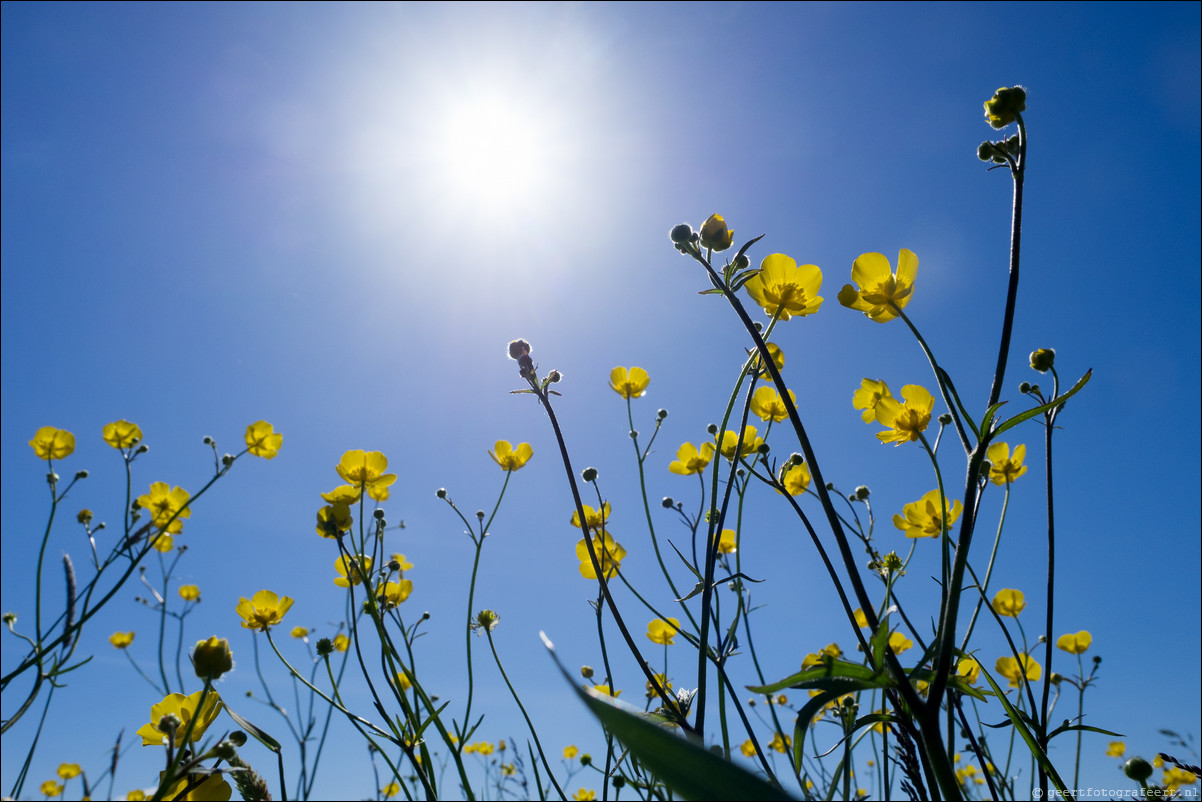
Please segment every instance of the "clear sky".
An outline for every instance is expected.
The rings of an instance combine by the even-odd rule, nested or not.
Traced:
[[[576,465],[598,467],[631,578],[669,602],[646,541],[624,403],[606,385],[613,365],[642,365],[653,379],[634,419],[645,437],[660,406],[670,411],[649,462],[649,493],[697,503],[695,483],[666,471],[677,447],[719,419],[747,344],[730,309],[710,296],[698,267],[669,247],[668,228],[721,211],[740,240],[764,233],[753,259],[780,251],[824,270],[822,312],[784,325],[777,340],[827,477],[841,488],[872,487],[882,546],[906,547],[887,519],[933,486],[919,449],[881,446],[849,402],[862,376],[933,386],[921,352],[899,323],[878,327],[835,301],[858,254],[912,249],[922,261],[910,313],[975,410],[987,397],[1006,282],[1011,180],[976,160],[976,145],[991,136],[980,106],[999,85],[1027,85],[1030,144],[1022,284],[1006,393],[1016,407],[1030,349],[1055,347],[1062,377],[1095,372],[1056,433],[1059,552],[1057,631],[1091,630],[1102,679],[1087,698],[1088,723],[1123,732],[1132,753],[1168,749],[1157,729],[1199,730],[1199,4],[936,4],[4,4],[2,12],[2,607],[31,621],[31,569],[47,511],[44,467],[26,443],[45,424],[74,431],[79,447],[59,473],[88,468],[92,477],[72,492],[50,544],[49,600],[60,599],[58,555],[68,551],[82,566],[87,545],[70,521],[79,506],[115,523],[121,517],[121,460],[99,437],[102,425],[119,417],[140,423],[152,451],[136,463],[135,491],[157,480],[196,489],[212,469],[203,436],[234,452],[248,423],[266,418],[285,436],[276,460],[239,462],[187,522],[178,580],[200,584],[204,602],[188,622],[188,637],[229,636],[239,665],[220,690],[232,698],[255,686],[250,639],[232,610],[238,599],[265,587],[298,599],[286,622],[331,631],[341,617],[332,544],[314,535],[313,516],[345,449],[383,450],[400,478],[387,505],[391,546],[415,563],[408,613],[432,612],[420,659],[446,679],[435,691],[454,700],[463,686],[461,621],[473,548],[434,490],[443,486],[466,512],[491,505],[504,477],[486,453],[497,439],[531,442],[536,456],[513,480],[485,551],[476,605],[500,611],[499,646],[548,745],[603,749],[598,730],[569,696],[536,638],[545,629],[569,666],[598,662],[587,583],[578,575],[570,497],[545,416],[522,386],[504,344],[524,336],[541,368],[563,371],[559,409]],[[98,773],[118,729],[129,738],[159,699],[106,641],[113,630],[138,630],[132,654],[152,667],[155,616],[133,598],[146,590],[132,582],[87,631],[81,653],[97,656],[57,694],[31,774],[31,789],[66,760]],[[826,642],[853,643],[808,543],[772,494],[752,494],[743,563],[755,578],[771,672],[784,676]],[[1016,485],[995,581],[1028,592],[1030,622],[1043,619],[1040,430],[1031,424],[1010,439],[1031,444],[1032,471]],[[480,661],[481,738],[524,735],[492,666]],[[1095,786],[1118,781],[1102,736],[1086,736],[1086,775]],[[157,757],[138,747],[121,767],[117,791],[151,783]],[[371,794],[360,743],[342,733],[334,758],[363,779],[346,793]],[[5,739],[2,786],[9,791],[31,729],[30,716]],[[638,702],[643,683],[628,660],[615,678]],[[331,760],[319,788],[338,794],[347,775]],[[909,577],[916,606],[931,593],[922,570]],[[981,532],[993,526],[1001,499],[985,498]],[[267,731],[284,730],[277,717],[245,703]],[[18,640],[2,638],[5,671],[21,655]],[[671,515],[656,508],[659,531],[683,539]],[[671,654],[682,677],[694,657],[679,643]]]

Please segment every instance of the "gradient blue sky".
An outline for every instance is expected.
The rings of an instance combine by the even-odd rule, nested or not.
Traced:
[[[239,628],[233,604],[263,587],[298,598],[287,622],[327,629],[340,618],[331,544],[313,534],[313,516],[346,448],[383,450],[400,476],[387,512],[407,525],[389,544],[415,562],[409,611],[433,613],[421,659],[445,677],[444,699],[462,693],[462,608],[472,546],[433,491],[444,486],[468,513],[493,501],[503,477],[486,453],[496,439],[532,442],[536,457],[515,477],[486,548],[476,604],[500,611],[499,646],[548,745],[602,749],[598,731],[568,697],[536,637],[546,629],[569,665],[598,662],[587,585],[577,573],[569,497],[546,418],[521,385],[504,343],[524,336],[541,368],[565,373],[559,409],[577,465],[599,468],[631,576],[657,592],[622,403],[605,385],[613,365],[645,366],[653,383],[635,407],[636,426],[649,433],[657,407],[671,411],[650,462],[650,494],[696,502],[695,484],[666,471],[677,447],[719,418],[746,344],[732,313],[704,290],[700,269],[669,248],[667,229],[721,211],[741,239],[766,233],[752,256],[783,252],[825,271],[822,313],[786,324],[777,339],[827,477],[843,488],[872,487],[882,547],[905,547],[887,518],[934,486],[918,449],[882,447],[849,404],[860,377],[932,384],[921,353],[901,325],[876,326],[834,300],[859,253],[911,248],[922,260],[911,315],[975,409],[987,396],[1006,281],[1010,178],[975,159],[976,144],[991,136],[980,107],[998,85],[1027,85],[1030,140],[1023,273],[1007,392],[1014,403],[1030,349],[1054,346],[1065,379],[1094,369],[1093,382],[1064,414],[1057,442],[1060,565],[1057,631],[1091,630],[1103,663],[1088,722],[1125,733],[1133,753],[1168,748],[1157,728],[1198,731],[1199,411],[1199,4],[1189,3],[739,5],[3,4],[2,437],[3,608],[32,620],[30,572],[46,510],[44,468],[25,443],[44,424],[75,431],[80,445],[59,472],[92,471],[66,504],[120,519],[121,464],[98,432],[118,417],[139,422],[152,451],[137,463],[135,489],[160,480],[195,489],[211,470],[203,436],[234,452],[248,423],[265,417],[286,437],[278,459],[240,463],[187,522],[182,577],[205,593],[187,636],[229,636],[240,665],[221,690],[232,697],[253,686],[249,633]],[[132,735],[158,699],[105,641],[112,630],[138,630],[134,654],[151,666],[154,619],[131,584],[84,636],[93,663],[56,696],[29,789],[69,760],[97,773],[118,729]],[[781,506],[759,494],[747,519],[744,567],[756,577],[771,671],[784,676],[828,641],[852,642],[810,548]],[[994,582],[1028,591],[1030,621],[1043,620],[1041,471],[1036,464],[1016,488]],[[512,157],[530,179],[490,188],[467,183],[447,147],[482,130],[504,135],[508,117],[522,124]],[[523,736],[493,668],[479,666],[484,738]],[[319,789],[361,777],[349,794],[372,793],[359,743],[342,738]],[[1086,776],[1094,787],[1119,785],[1103,736],[1086,737]],[[50,601],[59,599],[57,555],[85,556],[78,531],[62,522],[53,535]],[[149,784],[155,759],[140,747],[125,758],[116,790]],[[27,718],[3,744],[3,789],[9,791],[31,727]],[[911,572],[912,609],[932,596],[923,571]],[[619,662],[617,683],[641,699],[635,666]],[[682,677],[694,658],[678,644],[671,660]],[[19,642],[2,638],[5,669],[19,658]],[[1012,437],[1041,453],[1034,425]],[[664,512],[658,530],[677,541],[684,535]],[[1001,504],[996,492],[985,498],[984,529]],[[259,709],[268,732],[284,726]]]

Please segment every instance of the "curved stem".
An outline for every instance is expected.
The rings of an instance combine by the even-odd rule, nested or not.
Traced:
[[[1024,177],[1025,173],[1027,140],[1025,124],[1020,114],[1016,114],[1019,140],[1019,151],[1017,162],[1011,165],[1011,172],[1013,180],[1013,197],[1008,289],[997,361],[987,408],[999,400],[1007,362],[1016,303],[1019,275]]]

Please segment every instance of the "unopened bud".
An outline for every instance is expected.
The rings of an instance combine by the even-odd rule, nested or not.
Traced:
[[[662,507],[666,509],[670,509],[674,507],[674,500],[670,497],[663,497],[661,503]]]
[[[592,483],[597,479],[598,475],[597,469],[593,467],[587,467],[582,473],[582,479],[587,483]]]
[[[594,671],[592,667],[586,665],[581,667],[580,672],[582,676],[586,679],[591,679],[594,675]]]
[[[1140,757],[1134,757],[1125,762],[1123,769],[1127,776],[1143,785],[1153,772],[1153,766],[1146,760]]]
[[[382,508],[378,508],[373,511],[373,517],[378,520],[383,520],[385,516],[385,512]]]
[[[670,238],[673,243],[679,246],[684,245],[692,241],[694,234],[690,225],[682,223],[673,227],[670,232]]]
[[[660,408],[657,413],[657,420],[661,420],[665,419],[668,415],[668,410]]]
[[[447,499],[447,490],[444,488],[439,488],[436,492],[437,498],[442,499]]]
[[[862,485],[855,488],[855,495],[858,500],[866,500],[870,495],[870,489],[866,486]]]
[[[1032,352],[1029,357],[1031,368],[1042,373],[1046,372],[1054,366],[1055,353],[1053,349],[1040,348]]]

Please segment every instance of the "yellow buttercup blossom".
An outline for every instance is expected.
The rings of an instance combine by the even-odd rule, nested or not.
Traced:
[[[363,488],[356,485],[341,485],[328,492],[324,492],[320,494],[321,498],[329,505],[334,506],[341,504],[348,506],[359,502],[363,494]]]
[[[568,745],[563,750],[563,758],[569,760],[575,758],[578,753],[577,747],[573,745]]]
[[[756,753],[755,745],[749,738],[740,746],[740,752],[746,757],[755,757]]]
[[[614,698],[619,697],[622,691],[619,689],[614,690],[611,694],[610,684],[596,684],[592,686],[593,690],[604,695],[610,696]]]
[[[595,790],[580,788],[574,794],[573,799],[576,802],[589,802],[596,799]]]
[[[333,646],[336,651],[340,652],[344,652],[348,651],[350,644],[349,638],[346,634],[340,633],[333,638]]]
[[[65,786],[54,780],[47,780],[40,785],[40,790],[43,795],[51,798],[59,796],[64,792]]]
[[[386,474],[388,459],[379,451],[350,450],[345,452],[336,468],[339,475],[347,484],[358,487],[391,486],[397,479],[396,474]]]
[[[290,635],[292,638],[299,639],[306,638],[309,633],[309,629],[302,626],[298,626],[291,629]]]
[[[530,443],[521,443],[515,448],[507,441],[499,440],[494,444],[495,451],[489,451],[490,455],[503,470],[510,471],[515,471],[523,467],[532,456],[533,452]]]
[[[138,425],[124,420],[119,420],[105,425],[102,429],[102,437],[105,443],[116,449],[126,449],[130,448],[143,439],[143,433]]]
[[[664,619],[656,619],[649,622],[648,626],[647,637],[654,643],[664,645],[672,645],[675,637],[680,628],[680,623],[678,619],[671,617]]]
[[[853,395],[853,408],[863,410],[861,414],[862,420],[866,423],[871,423],[877,419],[877,406],[881,400],[892,397],[890,390],[884,381],[863,378],[861,382],[861,388],[855,391]]]
[[[586,527],[590,529],[596,529],[604,527],[605,523],[609,518],[611,511],[611,506],[609,502],[605,502],[599,510],[595,510],[590,506],[586,504],[582,505],[584,510]],[[580,529],[580,523],[578,511],[573,511],[571,517],[571,525]]]
[[[148,493],[138,497],[137,501],[139,506],[151,513],[153,524],[161,531],[165,531],[169,534],[177,534],[182,531],[183,519],[190,517],[191,509],[186,506],[191,499],[188,492],[179,487],[171,488],[166,482],[157,482],[150,485]]]
[[[631,399],[643,396],[650,381],[647,371],[640,367],[633,367],[627,368],[619,366],[611,370],[609,381],[610,388],[624,398]]]
[[[956,669],[956,674],[965,681],[970,684],[975,684],[979,676],[981,668],[979,663],[975,659],[966,657],[959,660]]]
[[[755,392],[750,403],[750,412],[764,421],[783,422],[788,416],[787,409],[780,395],[774,387],[760,386]],[[792,390],[788,390],[790,398],[795,406],[796,397]]]
[[[779,314],[779,320],[787,321],[793,316],[804,316],[816,313],[824,300],[817,294],[821,289],[822,275],[820,268],[810,264],[798,266],[795,260],[783,254],[771,254],[762,261],[759,272],[744,285],[752,299],[764,309],[767,314],[775,316]]]
[[[1027,472],[1027,467],[1023,464],[1026,453],[1026,445],[1022,444],[1016,446],[1011,457],[1009,445],[1001,441],[990,446],[987,450],[987,458],[991,465],[989,475],[990,480],[996,485],[1003,486],[1012,482]]]
[[[909,249],[900,249],[896,274],[892,271],[887,257],[879,253],[864,253],[853,262],[852,279],[859,285],[859,289],[849,284],[844,286],[838,294],[838,300],[845,307],[864,312],[869,319],[879,323],[886,323],[896,318],[900,309],[904,309],[911,297],[918,267],[918,257]]]
[[[888,642],[889,646],[895,654],[900,654],[914,646],[913,642],[900,632],[895,632],[890,635]]]
[[[151,545],[158,551],[162,553],[166,553],[171,551],[173,547],[173,537],[168,534],[159,534],[151,541]]]
[[[344,555],[336,559],[335,568],[340,575],[333,580],[335,585],[347,589],[353,585],[359,585],[363,580],[364,575],[370,575],[372,564],[371,556],[359,555],[351,557]]]
[[[38,458],[48,461],[56,459],[62,459],[72,454],[75,449],[75,438],[72,433],[52,426],[38,428],[33,439],[28,442]]]
[[[1000,615],[1010,617],[1017,617],[1026,607],[1025,600],[1023,592],[1015,589],[1002,589],[995,596],[992,603],[993,609]]]
[[[79,764],[69,763],[63,763],[58,767],[57,772],[58,777],[64,780],[69,780],[78,776],[82,773],[82,769]]]
[[[317,523],[315,531],[321,536],[327,538],[335,538],[341,533],[349,531],[353,524],[353,519],[348,502],[335,502],[322,507],[317,514]]]
[[[620,567],[621,560],[627,555],[626,550],[612,538],[608,531],[603,531],[598,535],[592,538],[595,552],[602,571],[606,579],[611,579]],[[587,579],[597,579],[597,575],[593,565],[585,538],[581,539],[576,546],[576,553],[580,563],[579,569],[582,576]]]
[[[163,798],[171,800],[185,800],[189,802],[228,802],[232,795],[232,789],[220,773],[207,775],[193,787],[185,792],[192,782],[191,778],[185,777],[171,784],[164,793]],[[164,773],[160,772],[160,783]]]
[[[669,471],[681,475],[689,475],[702,473],[714,456],[714,444],[704,443],[699,449],[691,443],[686,442],[677,450],[677,459],[669,464]]]
[[[200,588],[196,585],[182,585],[178,590],[179,595],[185,602],[198,601],[200,597]]]
[[[1169,767],[1164,769],[1162,781],[1167,791],[1175,791],[1184,786],[1192,785],[1197,781],[1197,777],[1193,772],[1177,767]]]
[[[1109,743],[1105,751],[1105,756],[1120,758],[1125,754],[1125,743],[1121,741],[1114,741]]]
[[[673,683],[667,678],[665,674],[659,673],[653,674],[656,685],[649,681],[646,684],[646,694],[647,698],[655,698],[658,694],[657,685],[664,690],[669,692],[673,690]]]
[[[862,608],[856,608],[854,615],[857,626],[861,628],[868,628],[868,620]]]
[[[785,471],[782,477],[782,483],[790,496],[797,496],[805,493],[812,479],[809,469],[803,462],[789,466]]]
[[[995,666],[998,673],[1009,680],[1010,687],[1020,687],[1024,679],[1031,682],[1039,680],[1043,668],[1029,655],[1020,653],[1018,661],[1013,657],[1006,657],[998,658]]]
[[[170,694],[159,703],[152,706],[150,722],[142,726],[136,733],[143,738],[143,746],[155,746],[167,744],[167,734],[158,728],[165,716],[172,715],[180,722],[175,738],[177,743],[191,720],[195,717],[196,721],[189,738],[193,742],[198,741],[223,708],[219,694],[211,691],[205,694],[203,707],[198,711],[203,691],[199,691],[188,696],[178,693]]]
[[[405,578],[395,582],[386,582],[379,592],[379,598],[382,605],[387,609],[399,606],[402,603],[411,595],[413,588],[413,581]]]
[[[245,440],[248,452],[252,455],[268,459],[272,459],[277,455],[282,444],[282,435],[274,432],[273,425],[265,421],[260,420],[248,426],[245,435]]]
[[[385,799],[389,799],[399,794],[401,787],[399,783],[395,781],[393,781],[380,789],[380,793]]]
[[[784,354],[777,344],[770,342],[765,343],[771,359],[778,371],[783,370],[785,362]],[[751,369],[757,373],[762,373],[767,370],[766,366],[763,362],[760,355],[757,350],[752,360]],[[753,352],[748,351],[749,355]]]
[[[408,561],[404,554],[398,553],[392,553],[390,561],[390,569],[393,563],[397,564],[395,570],[403,575],[405,571],[410,570],[414,567],[412,563]]]
[[[1087,651],[1092,641],[1092,635],[1087,631],[1083,630],[1073,634],[1065,634],[1058,638],[1056,644],[1058,648],[1071,654],[1081,654]]]
[[[197,641],[191,656],[196,676],[202,679],[215,680],[233,669],[233,662],[232,653],[227,639],[212,636],[206,640]]]
[[[135,637],[135,632],[114,632],[109,639],[111,644],[118,649],[125,649],[131,645]]]
[[[791,740],[789,736],[783,736],[781,733],[777,732],[769,744],[769,748],[783,754],[788,752],[791,747]]]
[[[402,668],[403,669],[395,674],[395,678],[397,686],[401,691],[408,691],[412,686],[412,682],[406,669]]]
[[[724,529],[720,534],[718,549],[721,554],[731,554],[737,552],[736,534],[734,530],[728,529]]]
[[[945,496],[941,501],[939,490],[928,491],[921,499],[903,506],[903,514],[894,514],[893,521],[895,527],[903,531],[908,538],[939,537],[945,530],[949,530],[962,513],[963,505],[957,498],[949,505]]]
[[[720,251],[728,249],[733,244],[733,230],[728,229],[723,216],[715,213],[710,216],[701,227],[699,234],[700,245],[704,248]]]
[[[737,447],[739,456],[743,457],[753,453],[764,443],[763,439],[758,437],[756,427],[749,424],[744,427],[741,448],[738,433],[728,430],[722,433],[718,448],[723,457],[733,460]]]
[[[890,430],[877,433],[877,437],[884,443],[893,443],[897,445],[911,441],[917,441],[922,433],[929,425],[934,405],[934,398],[926,389],[918,385],[907,385],[902,388],[901,394],[905,403],[899,403],[894,397],[885,397],[880,399],[875,406],[876,420]]]
[[[287,596],[281,597],[269,590],[259,590],[251,599],[241,598],[236,606],[236,612],[243,618],[242,627],[266,631],[269,627],[280,623],[287,612],[293,604],[293,599]]]
[[[144,802],[147,798],[145,792],[140,789],[135,789],[128,792],[125,799],[131,802]]]

